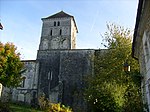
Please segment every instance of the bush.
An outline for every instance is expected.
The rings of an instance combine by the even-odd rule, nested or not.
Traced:
[[[51,103],[51,105],[49,109],[48,108],[47,112],[73,112],[71,108],[70,110],[70,107],[65,107],[67,106],[62,105],[59,103],[57,103],[57,104]]]
[[[66,105],[61,105],[61,103],[56,103],[58,104],[52,103],[47,99],[46,99],[44,95],[43,95],[38,98],[39,102],[40,109],[46,112],[73,112],[71,108],[69,107],[64,106]]]
[[[43,95],[38,98],[39,105],[41,110],[47,110],[48,109],[50,105],[50,101],[47,101],[49,100],[45,98],[45,95]]]
[[[10,107],[9,103],[5,103],[0,101],[0,112],[10,112]]]

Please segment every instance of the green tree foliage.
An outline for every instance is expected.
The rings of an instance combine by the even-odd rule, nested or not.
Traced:
[[[3,86],[10,87],[15,87],[19,86],[21,81],[22,81],[21,78],[21,74],[23,71],[22,72],[23,68],[23,64],[20,60],[20,54],[16,52],[17,48],[12,43],[8,43],[4,44],[0,42],[0,82]]]
[[[111,25],[107,25],[108,31],[103,35],[104,43],[103,43],[107,49],[105,50],[101,50],[97,52],[94,58],[94,75],[87,78],[88,87],[86,88],[85,93],[85,97],[94,112],[140,112],[142,111],[142,107],[140,87],[140,80],[139,67],[138,62],[134,59],[133,59],[131,55],[132,41],[131,31],[120,26],[115,25],[113,24],[109,24]],[[123,69],[124,62],[129,64],[131,68],[130,72],[125,72]]]

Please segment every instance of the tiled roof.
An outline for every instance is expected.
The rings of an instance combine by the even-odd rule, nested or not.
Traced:
[[[47,19],[56,18],[69,17],[74,17],[62,11],[61,11],[57,13],[48,17],[42,19]]]

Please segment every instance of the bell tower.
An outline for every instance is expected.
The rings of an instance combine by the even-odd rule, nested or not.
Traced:
[[[76,34],[78,31],[74,18],[74,17],[62,11],[55,14],[45,18],[42,18],[43,23],[42,30],[41,39],[39,47],[39,50],[44,50],[61,49],[75,49],[76,47]]]
[[[61,54],[63,51],[70,51],[70,49],[75,49],[76,47],[76,35],[78,31],[74,18],[74,17],[62,11],[59,12],[46,18],[42,18],[42,23],[43,21],[42,27],[41,38],[38,52],[36,61],[38,62],[38,80],[38,97],[39,95],[44,93],[48,99],[49,98],[51,102],[58,102],[60,99],[61,93],[58,88],[59,87],[60,79],[60,68],[61,64],[60,60]]]

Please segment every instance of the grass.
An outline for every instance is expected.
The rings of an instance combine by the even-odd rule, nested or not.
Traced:
[[[29,106],[24,105],[20,105],[12,104],[10,106],[11,111],[14,112],[44,112],[39,110],[38,110]]]

